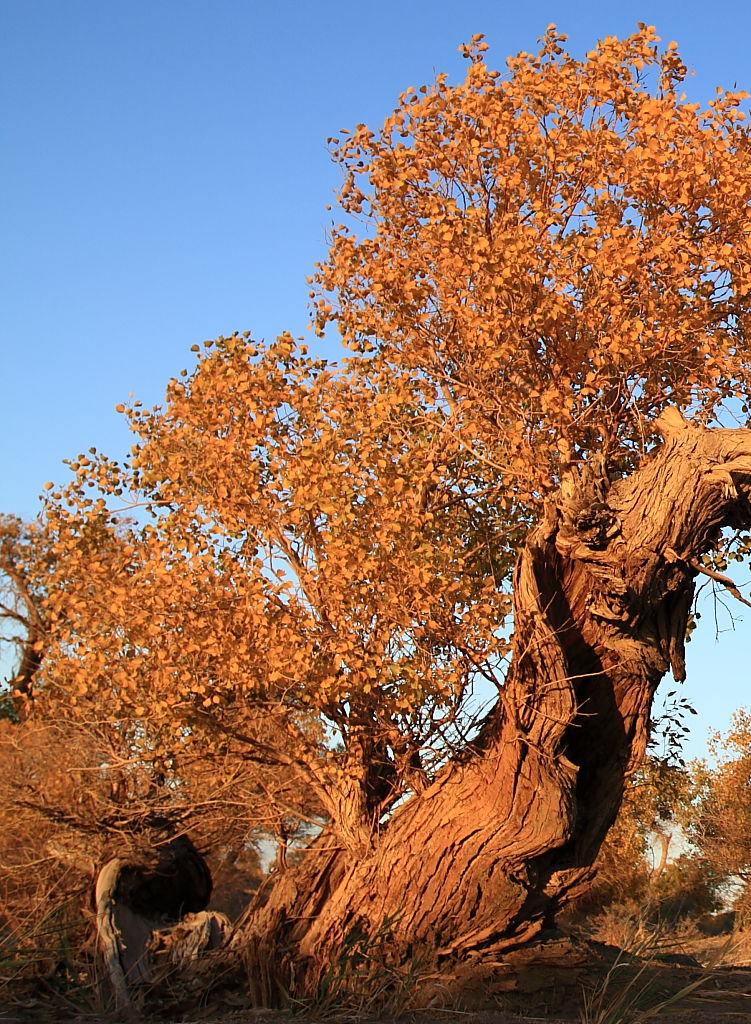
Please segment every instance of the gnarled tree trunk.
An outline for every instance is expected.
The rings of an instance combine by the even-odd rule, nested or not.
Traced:
[[[722,527],[751,523],[747,484],[751,477],[751,431],[712,430],[691,426],[672,410],[658,422],[666,443],[634,474],[611,485],[591,464],[570,467],[556,503],[531,533],[517,563],[514,593],[514,656],[504,691],[472,747],[445,767],[432,786],[401,806],[362,856],[343,850],[332,835],[322,835],[298,871],[284,874],[264,905],[255,909],[237,936],[259,980],[259,997],[267,1002],[277,980],[290,992],[309,993],[352,936],[373,937],[388,926],[391,955],[398,959],[428,952],[439,959],[507,950],[536,936],[568,899],[588,888],[595,856],[619,809],[625,775],[639,764],[645,750],[652,697],[669,667],[678,680],[684,677],[684,640],[699,556],[709,549]]]
[[[182,926],[182,935],[176,930],[171,944],[172,962],[180,962],[181,954],[189,956],[201,948],[211,948],[221,930],[221,922],[209,915],[196,913],[204,910],[211,896],[212,878],[204,857],[186,835],[180,835],[161,843],[128,850],[126,856],[108,860],[98,873],[95,885],[95,898],[99,944],[118,1005],[123,1008],[131,1005],[131,997],[138,988],[152,980],[154,937],[161,930],[178,923]],[[178,943],[182,937],[182,952]]]

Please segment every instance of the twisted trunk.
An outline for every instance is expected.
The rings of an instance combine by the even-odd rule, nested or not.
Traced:
[[[751,478],[751,432],[694,428],[672,410],[658,423],[667,441],[634,475],[611,485],[591,464],[569,467],[558,500],[530,535],[518,561],[514,582],[515,656],[501,696],[470,749],[447,765],[432,785],[398,809],[367,853],[359,857],[340,848],[333,836],[323,834],[298,871],[284,874],[266,902],[245,923],[238,937],[264,1003],[273,997],[276,982],[297,994],[309,993],[343,948],[388,932],[389,954],[396,960],[428,954],[439,959],[507,950],[530,939],[552,922],[561,906],[590,885],[596,854],[619,809],[625,775],[637,766],[645,751],[653,693],[670,666],[677,680],[684,678],[684,639],[700,557],[725,526],[751,523],[748,482]]]

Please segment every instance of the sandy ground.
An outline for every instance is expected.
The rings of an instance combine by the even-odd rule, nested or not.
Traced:
[[[510,971],[507,962],[498,964],[481,979],[448,978],[424,993],[425,1009],[405,1011],[399,1020],[415,1024],[583,1024],[634,1024],[657,1019],[677,1024],[751,1024],[751,933],[702,939],[674,939],[647,962],[639,962],[605,946],[594,952],[582,943],[567,944],[568,940],[551,941],[535,955],[517,958]],[[297,1015],[255,1010],[242,993],[217,992],[205,1006],[158,1014],[134,1011],[128,1014],[92,1010],[85,1012],[48,992],[0,993],[0,1024],[113,1024],[118,1020],[133,1024],[157,1021],[168,1024],[308,1024],[394,1024],[394,1015],[374,1015],[353,1008],[333,1007]]]

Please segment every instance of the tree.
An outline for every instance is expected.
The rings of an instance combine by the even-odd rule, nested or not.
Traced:
[[[9,691],[0,698],[0,717],[17,718],[27,706],[27,701],[33,697],[34,677],[42,661],[45,642],[45,625],[41,610],[45,579],[49,571],[49,565],[45,564],[43,545],[39,544],[39,530],[11,516],[0,516],[0,647],[5,655],[7,651],[12,669],[9,678],[5,679],[3,689]]]
[[[344,948],[388,934],[389,955],[396,964],[418,955],[440,961],[497,953],[533,938],[592,881],[592,864],[646,747],[652,698],[667,669],[683,680],[685,640],[697,573],[723,575],[700,560],[721,543],[724,530],[751,524],[751,432],[713,425],[725,414],[745,414],[750,370],[746,331],[751,290],[751,140],[740,106],[746,94],[719,93],[704,111],[679,94],[685,71],[673,42],[661,51],[654,30],[643,26],[625,41],[609,37],[578,61],[551,25],[537,54],[514,57],[503,75],[488,68],[481,36],[466,47],[467,80],[407,92],[378,133],[361,126],[331,145],[345,177],[329,255],[311,280],[317,330],[334,323],[352,354],[337,367],[315,359],[288,334],[265,346],[239,335],[207,343],[194,370],[170,382],[165,407],[127,410],[137,442],[122,465],[91,451],[71,464],[76,480],[49,496],[45,517],[60,575],[45,612],[52,624],[45,693],[148,723],[150,753],[168,760],[174,748],[239,742],[247,758],[301,779],[320,805],[319,832],[299,866],[285,872],[243,926],[246,955],[268,985],[262,997],[310,993]],[[480,681],[493,705],[479,714]]]
[[[572,914],[578,921],[589,920],[599,911],[615,907],[626,917],[643,917],[647,908],[655,911],[662,898],[660,880],[666,869],[674,838],[683,818],[682,808],[691,800],[693,780],[690,771],[653,752],[646,756],[637,770],[628,778],[618,816],[601,847],[595,864],[596,876],[593,886],[572,908]]]
[[[751,840],[748,835],[751,817],[751,715],[747,709],[741,708],[734,713],[730,727],[725,734],[715,733],[710,750],[715,763],[711,765],[701,761],[696,767],[698,796],[695,802],[689,825],[689,836],[693,845],[699,849],[714,874],[734,884],[736,908],[747,924],[751,886]]]

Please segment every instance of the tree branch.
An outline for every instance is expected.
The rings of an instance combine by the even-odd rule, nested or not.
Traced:
[[[720,583],[740,602],[751,608],[751,600],[746,599],[741,593],[734,581],[729,577],[725,575],[700,564],[697,559],[688,559],[687,563],[698,572]]]

